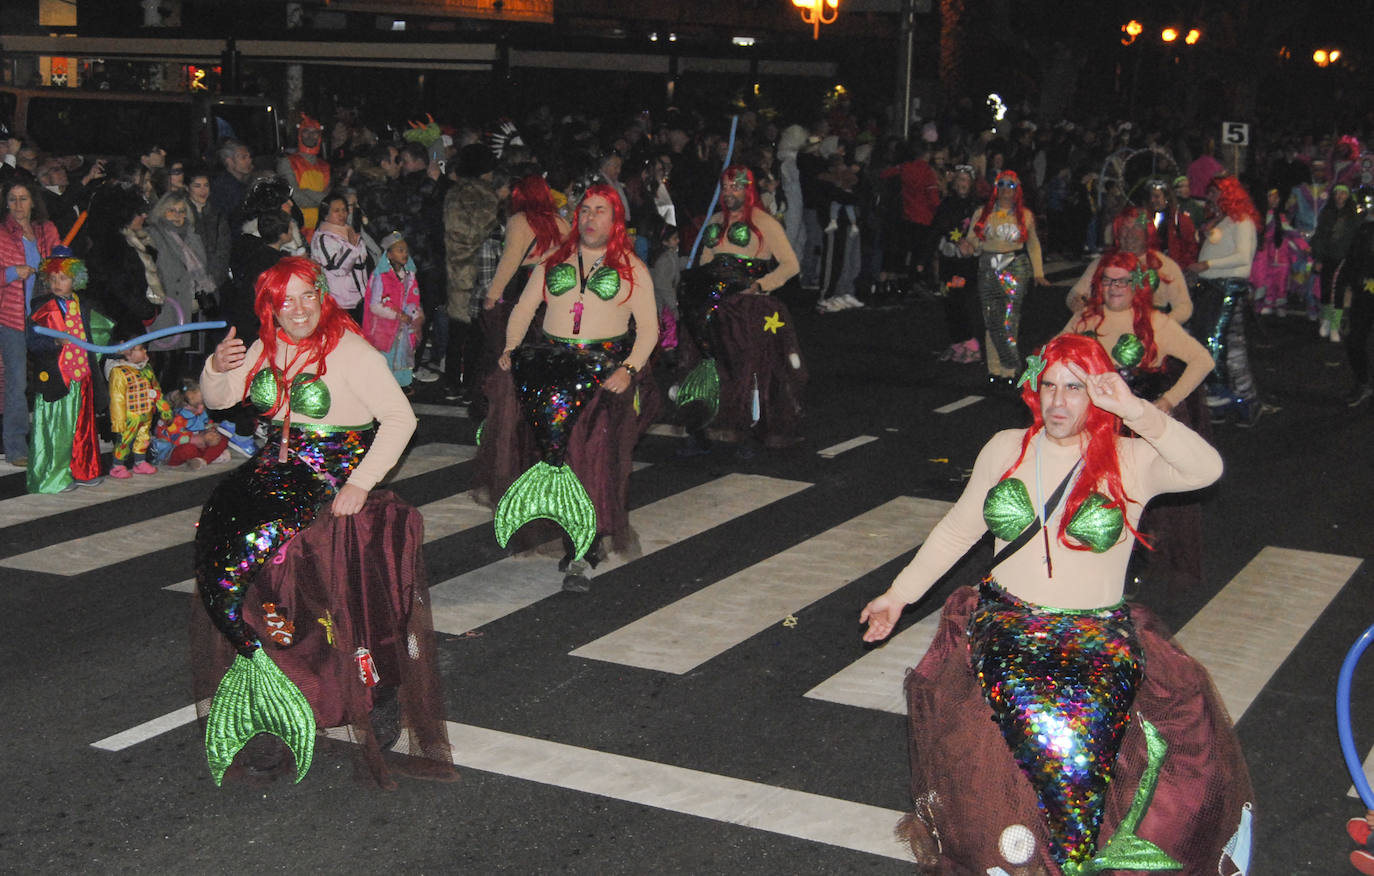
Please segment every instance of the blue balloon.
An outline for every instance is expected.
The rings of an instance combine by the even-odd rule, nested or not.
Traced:
[[[219,329],[226,327],[227,323],[221,320],[172,326],[144,334],[117,345],[98,345],[64,332],[58,331],[42,326],[34,326],[35,334],[69,342],[89,352],[101,354],[110,354],[117,353],[162,337],[189,332]]]
[[[1374,640],[1374,625],[1364,631],[1349,650],[1339,673],[1336,700],[1338,732],[1342,754],[1357,791],[1367,809],[1374,810],[1374,793],[1364,772],[1363,764],[1355,747],[1350,720],[1350,689],[1354,670],[1364,652]]]

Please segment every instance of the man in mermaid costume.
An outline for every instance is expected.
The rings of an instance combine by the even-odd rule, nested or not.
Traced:
[[[247,398],[272,422],[266,446],[217,485],[203,509],[195,540],[195,567],[200,601],[191,618],[192,667],[198,714],[205,720],[207,759],[217,785],[233,765],[233,775],[277,774],[288,764],[277,738],[294,754],[296,781],[310,769],[317,729],[346,727],[359,755],[359,777],[388,789],[396,787],[392,773],[446,781],[456,779],[446,735],[422,556],[423,524],[418,511],[388,491],[372,489],[396,463],[415,429],[416,417],[384,362],[330,295],[321,269],[308,259],[290,257],[263,272],[256,285],[255,309],[263,325],[259,339],[248,349],[232,329],[205,365],[200,382],[207,406],[230,407]],[[404,733],[404,746],[388,751]]]
[[[576,222],[568,237],[533,272],[510,316],[499,368],[485,381],[490,411],[482,429],[477,474],[480,487],[495,505],[495,535],[503,548],[524,525],[541,518],[560,524],[565,534],[564,589],[580,593],[589,589],[587,565],[596,566],[604,552],[602,537],[609,536],[616,551],[631,550],[633,537],[628,523],[627,494],[633,447],[654,416],[658,402],[651,382],[641,379],[659,335],[652,283],[647,267],[634,256],[627,237],[619,197],[609,186],[590,186],[577,209]],[[525,335],[541,304],[544,308],[539,335],[527,340]],[[530,528],[527,547],[545,540],[540,527]]]
[[[798,262],[782,226],[760,206],[752,172],[740,164],[726,168],[721,179],[722,212],[712,215],[705,229],[699,267],[684,272],[679,297],[682,322],[693,343],[682,345],[684,367],[690,369],[679,383],[674,399],[681,409],[689,438],[683,456],[709,452],[706,427],[713,424],[740,438],[739,453],[749,457],[755,440],[772,447],[788,447],[801,441],[802,393],[807,377],[789,308],[772,294],[799,272]]]
[[[862,610],[866,641],[877,642],[890,635],[906,605],[920,599],[989,529],[995,537],[990,573],[977,588],[959,587],[946,601],[934,643],[907,679],[914,811],[901,824],[924,873],[1091,874],[1113,870],[1236,875],[1250,866],[1253,789],[1230,720],[1204,668],[1182,651],[1148,609],[1122,601],[1124,574],[1142,508],[1156,494],[1204,487],[1221,476],[1222,460],[1204,439],[1130,391],[1098,342],[1079,335],[1063,335],[1030,359],[1020,381],[1022,397],[1033,416],[1031,428],[998,432],[980,452],[967,488],[889,589]]]

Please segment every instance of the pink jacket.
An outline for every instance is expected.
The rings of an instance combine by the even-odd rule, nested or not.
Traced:
[[[25,326],[25,286],[27,281],[17,279],[5,282],[11,268],[26,264],[21,226],[11,217],[7,216],[0,224],[0,326],[22,330]],[[46,258],[61,241],[55,227],[50,221],[33,224],[34,239],[40,258]]]
[[[376,348],[384,353],[388,352],[395,340],[399,325],[396,315],[401,311],[419,312],[420,300],[415,272],[410,270],[403,282],[385,259],[383,264],[374,271],[368,289],[362,327],[364,337]]]

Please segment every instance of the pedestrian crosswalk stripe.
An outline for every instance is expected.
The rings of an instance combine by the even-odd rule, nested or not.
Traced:
[[[918,546],[951,505],[946,502],[901,496],[700,590],[576,650],[573,655],[643,668],[683,674],[868,572]]]
[[[470,418],[467,406],[432,404],[412,404],[412,410],[419,416],[437,416],[449,418]]]
[[[818,455],[825,458],[833,458],[847,451],[877,440],[877,436],[861,435],[856,437],[824,449],[818,451]]]
[[[731,474],[631,511],[629,516],[645,556],[723,524],[807,488],[810,484],[755,475]],[[435,585],[429,591],[435,631],[457,635],[482,626],[560,592],[562,576],[556,572],[553,559],[546,556],[509,557]],[[612,553],[597,569],[598,575],[624,564],[624,559]]]
[[[160,467],[157,474],[121,480],[108,477],[99,485],[56,494],[25,494],[0,501],[0,528],[28,522],[57,514],[86,508],[107,502],[119,502],[155,489],[174,486],[221,473],[233,467],[217,464],[194,470],[183,467]],[[243,457],[234,456],[232,461],[237,462]]]
[[[196,709],[194,705],[189,705],[93,743],[92,747],[114,752],[123,750],[151,738],[192,722],[196,719]]]
[[[200,507],[195,507],[1,559],[0,566],[67,576],[79,575],[107,566],[192,541],[201,511]],[[408,454],[397,469],[393,479],[416,477],[472,457],[476,451],[471,445],[425,444]]]
[[[1175,635],[1180,645],[1208,670],[1234,722],[1239,721],[1268,681],[1362,562],[1360,558],[1266,546]]]
[[[904,689],[905,673],[912,667],[916,666],[929,648],[938,629],[941,613],[938,608],[885,643],[807,692],[805,697],[846,705],[905,715],[907,711]]]
[[[912,854],[895,836],[894,827],[903,813],[880,807],[642,759],[448,721],[447,727],[455,765],[586,793],[909,862]]]
[[[956,401],[935,409],[933,412],[943,414],[950,413],[981,401],[984,397],[980,395],[968,395]]]

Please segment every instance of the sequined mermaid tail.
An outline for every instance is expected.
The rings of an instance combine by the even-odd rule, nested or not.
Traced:
[[[546,518],[560,525],[573,541],[576,561],[589,550],[597,530],[597,514],[588,493],[566,461],[569,442],[579,415],[599,390],[602,382],[619,367],[631,344],[629,337],[585,341],[547,336],[542,342],[523,345],[512,356],[512,370],[523,413],[533,431],[541,460],[521,474],[500,499],[495,512],[496,538],[503,548],[518,529],[533,519]]]
[[[988,581],[980,587],[979,602],[968,626],[972,667],[981,680],[983,693],[1011,753],[1036,792],[1048,832],[1051,856],[1067,872],[1094,872],[1080,869],[1093,859],[1115,758],[1130,720],[1130,709],[1143,672],[1143,659],[1126,606],[1090,611],[1051,610],[1019,601]]]
[[[725,353],[714,318],[721,304],[748,287],[770,269],[767,261],[723,254],[704,265],[684,272],[679,295],[679,307],[682,315],[681,324],[685,325],[702,360],[680,382],[675,403],[686,412],[688,429],[701,429],[711,422],[718,412],[721,398],[720,375],[714,360]]]
[[[318,431],[308,428],[290,430],[288,461],[280,463],[281,430],[274,429],[266,445],[250,460],[225,478],[207,501],[196,532],[196,569],[198,592],[213,624],[239,654],[215,693],[207,726],[207,759],[218,783],[239,749],[258,732],[272,732],[291,745],[297,761],[299,778],[303,776],[313,751],[314,717],[303,695],[262,650],[258,634],[242,617],[246,592],[265,562],[277,556],[290,540],[313,521],[319,509],[331,499],[370,446],[372,431],[359,429]],[[307,748],[300,742],[306,735],[311,740]]]
[[[988,366],[990,372],[1015,375],[1020,373],[1022,365],[1018,348],[1019,328],[1022,306],[1030,277],[1030,262],[1023,250],[1012,253],[985,253],[979,258],[978,279],[978,291],[988,338]],[[1000,365],[1001,372],[994,371],[994,357]]]
[[[265,732],[277,736],[291,749],[296,765],[296,783],[306,775],[312,762],[315,742],[316,724],[312,708],[302,693],[259,647],[250,660],[238,654],[216,690],[208,716],[206,731],[207,760],[217,787],[221,785],[223,777],[237,754],[255,735]]]

